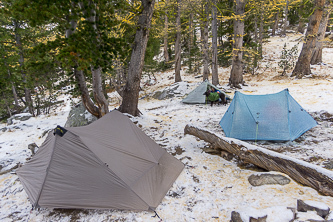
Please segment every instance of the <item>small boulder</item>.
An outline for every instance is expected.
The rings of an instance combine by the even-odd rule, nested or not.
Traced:
[[[330,210],[330,208],[325,204],[321,202],[311,201],[303,201],[299,199],[297,201],[297,211],[302,212],[312,211],[316,211],[319,216],[323,218],[324,218],[329,214]]]
[[[231,214],[231,218],[230,222],[244,222],[241,217],[240,213],[236,212],[237,211],[232,211]]]
[[[16,114],[7,119],[7,123],[8,125],[12,125],[13,124],[13,120],[21,121],[25,121],[31,118],[32,116],[32,114],[28,113],[19,113],[21,114]]]
[[[35,144],[37,143],[32,143],[28,145],[28,149],[31,150],[33,156],[34,155],[35,155],[36,150],[35,149],[39,147]]]
[[[263,216],[265,217],[257,217],[259,218],[250,217],[249,221],[252,222],[266,222],[267,220],[267,215]]]
[[[82,103],[79,103],[79,104],[73,107],[72,108],[69,113],[67,120],[65,124],[65,127],[73,127],[84,126],[89,124],[97,120],[97,117],[94,116],[88,112]]]
[[[272,174],[266,173],[264,174],[259,174],[261,175],[255,174],[251,175],[248,179],[249,183],[253,186],[271,185],[276,184],[281,185],[285,185],[290,183],[290,179],[282,175],[278,174]]]
[[[151,96],[155,99],[162,100],[171,98],[176,97],[180,97],[184,96],[188,88],[188,84],[185,82],[177,82],[165,88],[161,91],[157,91]]]
[[[154,93],[152,97],[159,100],[162,100],[174,97],[175,96],[175,92],[178,88],[179,86],[180,85],[176,84],[165,88],[163,91],[158,91]]]

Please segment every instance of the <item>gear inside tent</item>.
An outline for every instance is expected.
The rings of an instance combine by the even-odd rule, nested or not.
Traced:
[[[206,102],[206,97],[204,94],[206,91],[212,87],[219,92],[224,94],[227,100],[231,100],[231,98],[224,92],[217,87],[212,84],[207,80],[205,80],[197,87],[186,96],[182,101],[183,103],[190,104],[205,104]]]

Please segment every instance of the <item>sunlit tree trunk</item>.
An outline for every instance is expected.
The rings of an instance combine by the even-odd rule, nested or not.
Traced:
[[[278,29],[279,19],[279,15],[280,11],[278,10],[275,15],[274,23],[272,29],[272,36],[275,36],[276,34],[276,30]]]
[[[263,26],[264,20],[263,22],[264,18],[263,13],[264,9],[261,3],[260,8],[260,15],[259,30],[259,50],[258,48],[259,53],[259,57],[262,58],[262,52],[263,38],[264,26],[263,28],[264,24]]]
[[[287,35],[286,34],[286,30],[288,22],[288,14],[289,0],[286,0],[286,4],[284,12],[284,17],[283,28],[281,34],[283,36]]]
[[[218,71],[217,46],[217,15],[216,0],[213,0],[212,9],[212,83],[213,85],[217,85],[219,84]]]
[[[189,71],[192,72],[192,59],[191,52],[193,41],[193,32],[192,28],[193,24],[192,18],[193,20],[193,15],[194,14],[190,13],[189,18],[189,30],[188,47],[188,53],[189,67]]]
[[[319,26],[323,13],[325,0],[317,0],[315,3],[314,8],[315,8],[314,12],[310,17],[307,30],[305,39],[305,43],[303,45],[302,50],[299,56],[298,60],[294,69],[291,76],[295,76],[298,78],[302,78],[303,76],[311,74],[310,65],[311,57],[316,43]]]
[[[318,32],[317,39],[314,50],[312,53],[312,55],[310,63],[312,65],[317,64],[322,62],[322,56],[323,42],[325,37],[325,33],[331,10],[326,7],[326,8],[323,13],[323,14],[319,27]]]
[[[234,27],[234,37],[233,52],[232,67],[229,82],[230,87],[232,87],[241,88],[240,84],[243,84],[243,61],[242,63],[243,52],[242,48],[243,46],[244,24],[244,16],[246,1],[244,0],[236,0],[235,12]]]
[[[209,74],[210,74],[209,67],[209,62],[208,43],[208,39],[209,17],[208,7],[208,3],[205,3],[204,11],[205,17],[203,23],[204,27],[203,28],[202,36],[203,44],[203,80],[208,80]]]
[[[144,62],[144,58],[146,50],[149,33],[154,7],[155,0],[141,0],[143,9],[141,15],[139,16],[132,53],[128,72],[128,76],[126,84],[123,93],[123,100],[119,110],[124,113],[128,113],[134,116],[139,116],[138,102],[140,87],[140,83]]]
[[[180,44],[181,38],[181,20],[180,22],[181,11],[180,6],[181,8],[181,0],[177,0],[177,6],[176,25],[176,33],[175,52],[175,82],[180,82],[182,81],[180,73],[181,67],[181,48]]]

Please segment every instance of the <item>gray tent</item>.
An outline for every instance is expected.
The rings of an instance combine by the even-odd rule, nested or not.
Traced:
[[[184,168],[183,164],[167,152],[151,139],[133,123],[129,118],[118,111],[113,111],[87,126],[67,128],[57,128],[60,134],[50,132],[36,154],[23,166],[16,171],[31,202],[35,207],[54,208],[114,209],[135,210],[155,210],[167,192]]]
[[[194,104],[205,104],[206,102],[206,96],[202,94],[204,94],[210,87],[212,87],[221,92],[225,94],[226,98],[230,99],[230,97],[218,88],[212,84],[207,80],[205,80],[197,87],[187,95],[187,97],[182,100],[183,103]]]

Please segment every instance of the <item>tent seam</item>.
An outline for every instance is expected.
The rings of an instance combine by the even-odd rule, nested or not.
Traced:
[[[53,148],[52,153],[50,157],[50,161],[48,167],[46,169],[46,175],[45,175],[43,183],[39,192],[38,196],[36,200],[35,206],[34,207],[38,206],[39,205],[38,203],[40,199],[42,193],[46,180],[46,179],[48,176],[49,170],[52,163],[53,157],[55,150],[55,145],[57,138],[56,134],[55,136],[54,134],[55,138],[53,144]]]

